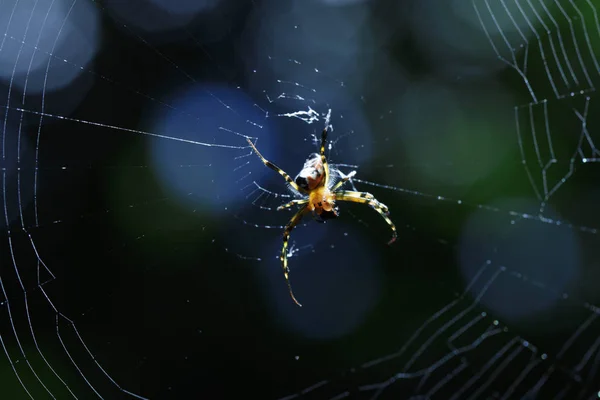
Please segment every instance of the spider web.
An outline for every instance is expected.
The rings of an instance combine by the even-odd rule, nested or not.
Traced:
[[[4,355],[3,396],[14,398],[154,398],[253,393],[272,398],[598,398],[600,367],[598,272],[598,135],[595,90],[600,71],[598,6],[593,1],[474,1],[466,7],[413,4],[392,9],[405,18],[408,47],[397,52],[430,59],[399,64],[373,49],[397,40],[389,4],[373,7],[368,21],[366,4],[285,6],[274,3],[238,5],[197,2],[195,10],[182,1],[165,15],[166,2],[118,2],[17,0],[0,2],[0,57],[2,88],[2,241],[0,253],[0,342]],[[245,142],[252,137],[264,156],[294,176],[308,154],[317,150],[321,129],[330,123],[329,161],[343,173],[357,172],[348,187],[370,192],[389,207],[399,233],[397,244],[387,249],[388,227],[374,211],[361,205],[341,204],[342,218],[321,225],[307,219],[292,232],[289,251],[292,285],[304,308],[298,309],[289,298],[278,259],[282,231],[292,214],[275,208],[293,198],[280,176],[262,165]],[[426,43],[442,36],[443,50]]]

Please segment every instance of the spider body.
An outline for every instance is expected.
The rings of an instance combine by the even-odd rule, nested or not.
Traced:
[[[340,211],[335,201],[343,201],[367,204],[381,215],[391,228],[392,232],[392,238],[387,244],[393,243],[397,237],[396,227],[389,217],[388,207],[384,204],[379,202],[371,193],[341,190],[341,187],[355,175],[356,170],[346,175],[337,170],[333,170],[341,178],[337,181],[331,179],[330,169],[325,154],[327,135],[327,125],[322,132],[320,154],[314,153],[309,155],[302,169],[294,180],[283,170],[263,157],[249,138],[247,140],[253,150],[265,165],[280,174],[294,191],[303,197],[291,201],[278,207],[278,210],[299,206],[300,207],[285,227],[283,234],[283,245],[280,255],[280,259],[290,294],[296,305],[301,306],[294,296],[289,278],[288,256],[287,251],[290,233],[306,213],[312,213],[313,217],[319,222],[338,217]]]

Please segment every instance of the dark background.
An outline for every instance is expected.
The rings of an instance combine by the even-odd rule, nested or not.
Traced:
[[[1,28],[7,33],[2,45],[2,199],[0,333],[2,339],[1,390],[5,398],[218,398],[303,396],[313,398],[431,398],[595,398],[600,378],[598,307],[598,183],[595,95],[597,45],[592,9],[564,9],[585,23],[568,34],[568,21],[556,6],[547,12],[536,6],[552,34],[538,40],[527,20],[544,32],[531,10],[516,16],[521,34],[499,4],[377,1],[336,4],[317,2],[224,1],[192,18],[191,10],[177,13],[187,2],[103,1],[0,3]],[[330,160],[358,170],[356,185],[388,205],[399,232],[398,242],[387,248],[389,228],[369,207],[342,203],[342,218],[321,225],[307,219],[292,235],[292,244],[300,249],[290,260],[295,293],[305,307],[297,308],[289,298],[278,259],[282,228],[292,214],[275,211],[285,193],[284,181],[251,154],[244,136],[255,138],[263,154],[294,176],[314,146],[310,135],[319,135],[329,108],[332,112]],[[314,124],[276,115],[306,109],[309,105],[320,117]],[[39,75],[27,66],[30,57],[44,59]],[[77,58],[95,49],[88,61]],[[496,29],[491,14],[505,26]],[[43,38],[33,56],[38,33]]]

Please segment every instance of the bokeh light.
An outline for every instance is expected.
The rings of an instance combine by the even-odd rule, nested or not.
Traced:
[[[175,137],[179,140],[159,139],[152,140],[150,144],[153,168],[163,187],[180,202],[189,206],[198,207],[211,214],[225,212],[228,206],[246,201],[240,194],[241,190],[239,183],[240,175],[235,168],[247,164],[250,149],[243,132],[247,135],[252,133],[250,121],[261,120],[262,116],[251,99],[240,90],[222,85],[197,84],[193,86],[174,89],[170,94],[172,109],[158,109],[152,111],[148,125],[151,132],[170,137]],[[270,148],[267,141],[261,141],[262,151],[269,152]],[[268,125],[259,130],[263,133],[268,131]],[[183,141],[181,139],[193,141],[196,145]]]
[[[481,302],[504,320],[512,322],[534,317],[542,312],[551,310],[566,292],[572,292],[572,285],[579,275],[581,258],[579,242],[575,232],[555,224],[544,224],[539,221],[524,219],[517,216],[508,223],[503,217],[491,218],[490,213],[480,209],[472,213],[464,225],[461,234],[459,260],[461,273],[466,284],[472,280],[484,261],[490,257],[495,266],[504,266],[505,271],[487,291]],[[531,210],[533,215],[537,204],[527,199],[509,198],[494,201],[491,206],[503,210]],[[484,288],[486,280],[481,280],[468,288],[474,297]],[[535,291],[529,282],[542,283],[546,290]],[[550,207],[546,212],[547,217],[560,219]],[[560,324],[556,324],[556,329],[560,329]]]
[[[500,85],[491,84],[469,88],[464,86],[459,87],[430,80],[414,82],[403,95],[397,122],[402,126],[402,132],[399,138],[405,155],[413,167],[413,174],[452,187],[467,187],[491,174],[500,166],[511,146],[511,141],[507,140],[506,133],[513,129],[514,124],[511,120],[511,98]],[[488,96],[490,91],[496,94],[492,97]]]
[[[291,300],[278,256],[282,243],[280,236],[265,249],[265,254],[273,254],[272,258],[266,260],[262,272],[267,282],[267,301],[271,303],[275,318],[298,335],[314,339],[332,339],[351,334],[368,317],[382,295],[383,281],[379,253],[387,247],[382,239],[380,250],[373,248],[373,242],[357,227],[353,227],[341,220],[332,220],[320,225],[307,217],[308,225],[293,231],[290,240],[292,257],[289,257],[290,279],[295,296],[302,305],[302,309]],[[341,214],[344,214],[355,205],[341,203]],[[287,213],[281,213],[284,220]]]
[[[65,87],[80,75],[95,56],[99,46],[100,29],[98,13],[91,2],[77,2],[72,4],[64,0],[10,0],[1,5],[3,9],[12,11],[0,13],[0,31],[5,33],[0,46],[0,79],[10,84],[12,88],[26,89],[28,94],[47,93]]]

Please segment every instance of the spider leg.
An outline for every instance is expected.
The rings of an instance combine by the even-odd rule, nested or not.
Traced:
[[[325,187],[328,187],[328,185],[330,178],[329,167],[325,153],[326,148],[327,136],[327,125],[326,125],[322,132],[321,138],[320,153],[322,163],[325,177],[324,182]]]
[[[345,183],[355,176],[356,172],[357,171],[352,171],[347,175],[343,176],[343,178],[334,185],[330,190],[332,192],[336,191],[338,189]]]
[[[387,206],[376,199],[375,196],[370,193],[366,192],[352,191],[341,190],[336,192],[336,196],[342,194],[350,198],[354,198],[362,200],[368,200],[366,201],[356,201],[354,202],[365,203],[374,206],[375,202],[382,210],[386,215],[389,215],[389,210]],[[351,200],[344,200],[347,201],[353,201]]]
[[[303,207],[292,217],[286,226],[283,235],[283,246],[281,251],[280,260],[281,260],[285,279],[292,299],[298,306],[302,307],[302,305],[298,302],[293,293],[291,285],[289,278],[289,271],[287,256],[287,251],[290,233],[299,222],[306,211],[306,207]]]
[[[298,186],[295,182],[287,173],[277,166],[263,157],[249,138],[247,138],[248,143],[249,143],[253,150],[261,160],[266,166],[280,174],[286,181],[292,187],[297,191],[301,193],[307,193],[304,189]]]
[[[307,199],[294,199],[296,200],[292,200],[289,202],[279,206],[277,209],[278,211],[284,209],[293,207],[295,205],[303,205],[307,203],[308,203],[309,200]]]
[[[381,215],[390,227],[392,231],[392,238],[387,244],[391,244],[397,239],[397,231],[395,225],[388,216],[389,212],[388,208],[385,204],[381,203],[371,194],[366,192],[346,191],[339,191],[334,193],[337,201],[344,201],[365,204],[370,206]]]

